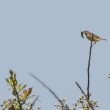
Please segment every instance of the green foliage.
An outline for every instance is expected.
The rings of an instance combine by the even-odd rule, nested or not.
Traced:
[[[62,100],[63,104],[64,105],[62,109],[62,106],[60,104],[55,105],[56,106],[56,110],[95,110],[96,107],[98,107],[98,105],[97,105],[97,101],[94,100],[90,100],[89,104],[86,99],[85,96],[82,95],[82,96],[79,97],[79,99],[76,101],[76,103],[73,104],[73,106],[71,107],[66,103],[66,99],[64,99]],[[90,105],[91,104],[91,106]],[[92,108],[91,107],[92,106]],[[92,109],[92,108],[94,108]]]
[[[59,102],[56,106],[55,104],[56,110],[73,110],[71,109],[70,108],[66,102],[66,99],[63,99],[61,100],[63,104],[63,108],[62,106]]]
[[[19,84],[16,77],[16,73],[15,73],[11,70],[9,71],[10,75],[7,79],[6,77],[6,81],[11,88],[12,92],[12,98],[10,98],[4,101],[2,105],[1,106],[2,110],[31,110],[33,105],[34,104],[30,101],[29,100],[31,96],[30,96],[32,92],[32,88],[27,88],[26,90],[27,85],[26,87],[26,84],[22,85],[24,84]]]
[[[6,81],[8,85],[11,89],[12,95],[12,97],[6,100],[5,99],[1,106],[2,110],[32,110],[33,106],[38,98],[37,96],[36,98],[33,102],[29,100],[31,99],[30,98],[33,96],[30,96],[32,92],[32,88],[27,88],[27,85],[25,84],[18,83],[18,81],[16,77],[16,73],[11,70],[9,72],[10,74],[8,78],[6,78]],[[77,102],[73,104],[71,108],[66,102],[66,99],[59,100],[63,103],[61,104],[62,103],[58,103],[56,106],[55,104],[56,110],[95,110],[95,109],[97,106],[98,108],[97,101],[93,100],[90,99],[88,103],[87,98],[84,94],[76,101]],[[38,109],[40,109],[39,107]]]
[[[81,110],[93,110],[94,109],[95,110],[96,107],[98,107],[98,105],[97,105],[97,101],[94,100],[89,100],[89,104],[84,95],[80,96],[79,98],[75,104],[73,104],[74,106],[73,110],[78,110],[78,109],[81,109]],[[92,106],[92,108],[91,107]],[[94,108],[92,109],[92,108]]]

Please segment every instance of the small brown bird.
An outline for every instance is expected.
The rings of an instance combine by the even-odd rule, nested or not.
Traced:
[[[91,41],[97,42],[101,40],[107,40],[105,39],[104,39],[96,35],[91,32],[87,31],[83,31],[82,33],[81,31],[81,35],[83,39],[85,34],[87,38],[87,39]]]

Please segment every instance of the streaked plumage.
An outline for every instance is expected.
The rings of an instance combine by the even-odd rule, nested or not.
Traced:
[[[101,40],[107,40],[105,39],[104,39],[96,35],[91,32],[87,31],[83,31],[82,33],[81,31],[81,35],[84,39],[84,34],[86,36],[88,40],[92,41],[97,42]]]

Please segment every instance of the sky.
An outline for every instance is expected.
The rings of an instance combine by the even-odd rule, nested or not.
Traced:
[[[13,69],[17,74],[18,81],[22,83],[26,83],[29,87],[33,87],[33,94],[39,95],[39,99],[36,103],[35,107],[41,106],[42,110],[55,110],[54,105],[58,103],[55,98],[40,84],[31,77],[28,73],[32,73],[41,79],[46,84],[61,98],[66,98],[68,103],[71,105],[78,99],[81,93],[75,84],[75,80],[81,85],[84,90],[86,90],[87,72],[87,63],[88,59],[89,47],[90,42],[86,38],[82,40],[80,33],[81,31],[88,30],[108,40],[106,41],[102,41],[96,44],[93,49],[92,53],[91,68],[91,83],[90,90],[92,93],[93,99],[97,100],[100,107],[96,110],[103,110],[110,109],[110,104],[107,102],[110,102],[110,79],[107,78],[110,71],[110,59],[109,61],[110,53],[110,14],[109,16],[110,5],[109,7],[110,1],[108,0],[47,0],[1,0],[0,3],[0,66],[0,91],[1,89],[0,98],[0,105],[4,99],[11,97],[10,91],[4,79],[9,76],[9,70]]]

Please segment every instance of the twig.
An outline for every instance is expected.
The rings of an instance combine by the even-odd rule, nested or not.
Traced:
[[[32,109],[39,97],[39,94],[34,100],[31,105],[31,108],[29,109]]]
[[[81,87],[78,83],[79,82],[75,82],[78,87],[83,95],[85,96],[86,99],[87,97],[85,93]]]
[[[90,46],[89,57],[88,61],[87,74],[87,97],[89,101],[90,93],[90,64],[91,58],[92,46],[92,42],[91,40]]]
[[[48,90],[57,100],[61,105],[63,109],[64,105],[62,101],[56,94],[51,88],[50,90],[50,86],[49,88],[46,84],[33,74],[31,73],[29,73],[29,75],[39,82],[42,86]]]
[[[13,80],[13,79],[12,77],[13,89],[14,93],[15,92],[19,105],[20,110],[22,110],[22,106],[20,100],[19,95],[16,89],[16,86]]]
[[[89,58],[88,61],[87,74],[87,97],[89,101],[90,95],[90,67],[91,65],[90,66],[91,60],[92,46],[93,48],[94,44],[97,44],[95,43],[97,42],[93,43],[92,39],[90,43]],[[92,38],[93,40],[93,37]]]
[[[92,110],[94,110],[93,106],[92,105],[88,99],[88,98],[83,90],[80,85],[76,82],[75,82],[78,87],[83,95],[84,95],[88,103]]]

